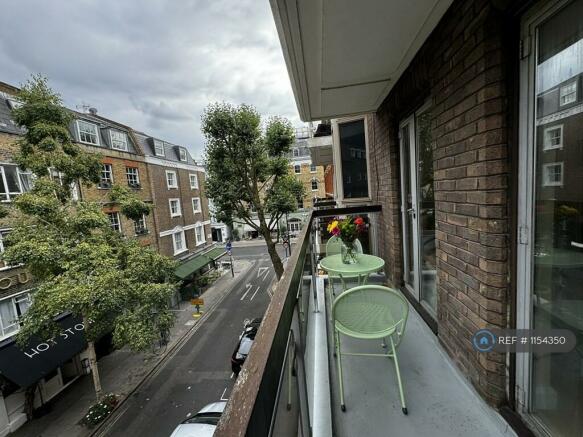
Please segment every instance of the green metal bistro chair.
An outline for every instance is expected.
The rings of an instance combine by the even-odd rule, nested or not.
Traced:
[[[403,414],[408,414],[403,389],[397,355],[397,349],[404,333],[409,310],[408,304],[404,297],[394,290],[380,285],[365,285],[350,289],[340,294],[333,303],[332,313],[334,328],[334,344],[337,361],[340,389],[341,409],[345,412],[342,360],[342,356],[390,357],[394,362]],[[386,338],[390,349],[387,353],[379,354],[354,353],[342,352],[340,338],[340,334],[359,339],[373,340]]]
[[[342,242],[340,238],[336,236],[332,236],[327,242],[326,245],[326,256],[340,254],[341,250]],[[335,294],[333,278],[338,278],[338,276],[329,272],[328,275],[330,286],[331,292],[330,299],[332,299]],[[357,253],[363,253],[362,243],[357,239],[354,241]]]

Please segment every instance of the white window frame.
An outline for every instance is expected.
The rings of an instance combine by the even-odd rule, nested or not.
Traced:
[[[317,171],[317,166],[315,164],[311,163],[310,166],[310,173],[316,173]]]
[[[20,320],[16,319],[13,323],[4,325],[4,324],[0,318],[0,341],[15,335],[18,333],[21,327]],[[0,301],[1,302],[10,300],[13,307],[14,312],[18,317],[18,311],[16,305],[16,301],[21,301],[24,296],[29,302],[29,308],[32,301],[31,290],[26,290],[16,294],[4,297]],[[8,327],[13,327],[15,325],[17,329],[7,334],[3,334]],[[23,316],[26,312],[25,310],[19,317]]]
[[[298,148],[293,148],[292,152],[292,156],[294,157],[298,157],[300,156],[300,152]]]
[[[537,182],[541,179],[536,176],[537,162],[536,147],[532,147],[536,134],[536,91],[535,87],[537,27],[563,7],[567,3],[562,1],[540,2],[522,16],[520,39],[530,45],[529,54],[520,61],[518,118],[519,122],[518,149],[517,217],[516,232],[517,236],[516,253],[516,329],[533,329],[533,307],[534,297],[533,292],[534,268],[533,255],[535,250],[534,225],[534,202]],[[548,434],[548,430],[532,412],[534,391],[532,387],[533,356],[526,354],[516,354],[516,374],[515,391],[517,412],[538,435]]]
[[[173,251],[173,255],[175,256],[188,250],[186,244],[185,234],[184,230],[180,230],[170,234],[172,235]],[[181,239],[181,248],[177,248],[176,235],[180,235]]]
[[[543,132],[543,150],[545,151],[557,149],[563,149],[563,125],[561,124],[559,125],[555,125],[545,128]],[[559,144],[555,145],[551,144],[548,140],[548,133],[559,130],[560,134],[560,139]]]
[[[101,145],[100,140],[100,136],[99,127],[97,124],[93,123],[83,120],[76,120],[77,131],[79,140],[81,143],[94,146],[99,146]],[[95,129],[95,133],[93,134],[85,132],[83,132],[89,135],[95,135],[96,137],[96,142],[94,143],[95,142],[84,141],[81,137],[81,128],[80,124],[84,124],[83,123],[89,126],[93,126]]]
[[[198,175],[194,173],[195,174],[191,173],[189,174],[190,188],[193,189],[199,189],[198,179]],[[193,183],[194,180],[194,185]]]
[[[564,182],[564,162],[553,162],[551,163],[546,163],[542,165],[542,178],[544,187],[552,187],[563,186]],[[551,181],[548,177],[548,169],[552,167],[560,167],[560,181]]]
[[[204,225],[202,224],[196,224],[194,230],[195,236],[196,246],[199,246],[205,243],[204,232]],[[200,240],[197,231],[201,231],[200,232],[201,239]]]
[[[154,154],[157,156],[165,156],[165,151],[164,142],[159,140],[154,139]],[[161,153],[159,153],[159,150],[161,150]]]
[[[311,181],[311,191],[318,191],[319,189],[319,183],[317,179],[316,178],[312,178]],[[316,183],[316,188],[314,188],[314,183]]]
[[[335,192],[339,201],[346,204],[355,203],[360,203],[363,201],[372,201],[371,194],[372,191],[370,178],[371,170],[370,147],[370,143],[368,133],[368,117],[360,115],[361,116],[345,117],[332,120],[333,145],[334,180]],[[339,134],[340,125],[360,120],[364,121],[365,148],[367,167],[367,174],[368,196],[359,198],[344,198],[342,162]]]
[[[301,164],[294,164],[294,174],[300,174],[301,172]]]
[[[564,85],[559,87],[559,107],[568,105],[577,101],[578,89],[578,80],[576,79]],[[567,88],[574,87],[574,89],[567,92]],[[566,100],[567,96],[570,100]]]
[[[177,189],[178,187],[178,185],[177,172],[172,170],[167,170],[165,171],[166,175],[167,188],[170,189]],[[169,174],[172,174],[173,176],[174,182],[172,186],[168,178]]]
[[[170,198],[169,201],[169,206],[170,216],[171,218],[178,217],[182,216],[180,198]],[[177,206],[177,212],[174,213],[172,210],[172,206],[173,202],[176,202]]]
[[[143,214],[141,218],[137,220],[134,221],[134,231],[136,235],[143,235],[148,233],[148,229],[147,225],[146,216]],[[146,232],[140,233],[138,233],[138,224],[140,224],[140,222],[144,225],[139,229],[142,229]]]
[[[20,179],[20,169],[16,168],[17,175],[17,182],[19,191],[17,192],[8,190],[9,188],[5,171],[6,164],[0,164],[0,177],[2,178],[2,182],[5,188],[6,199],[0,202],[11,202],[13,198],[23,193],[22,185]],[[16,167],[15,165],[8,165],[11,167]]]
[[[199,197],[193,197],[192,200],[193,213],[202,213],[201,198]],[[198,204],[198,208],[195,208],[195,200]]]
[[[121,217],[118,211],[107,212],[109,222],[112,229],[113,230],[117,232],[122,233],[122,230]],[[109,219],[113,216],[115,216],[117,221],[117,225],[118,229],[114,228],[115,223],[112,223],[111,219]]]
[[[128,137],[126,133],[121,131],[111,129],[110,132],[110,137],[111,145],[112,149],[117,150],[124,151],[128,151]],[[123,139],[124,140],[118,139],[114,139],[114,134],[116,135],[120,135]],[[120,143],[124,145],[121,147],[116,147],[116,143]]]
[[[188,160],[187,156],[187,152],[185,148],[179,147],[179,157],[180,161],[185,162],[189,161]]]
[[[112,186],[114,181],[113,174],[113,165],[110,163],[102,163],[102,168],[100,174],[100,179],[99,188],[102,189],[110,188],[112,187],[107,187],[101,185],[104,183],[108,183]],[[103,178],[103,173],[109,173],[109,181],[108,181]],[[109,170],[106,169],[106,166],[109,166]]]
[[[126,178],[128,185],[128,186],[133,187],[133,185],[132,184],[140,186],[139,168],[137,167],[126,166]],[[135,182],[131,182],[130,180],[130,176],[133,178],[135,175]],[[129,171],[131,170],[135,170],[135,174]]]

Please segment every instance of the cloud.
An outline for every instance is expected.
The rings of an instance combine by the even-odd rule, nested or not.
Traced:
[[[171,142],[188,146],[195,156],[201,156],[204,141],[200,131],[200,116],[208,103],[215,101],[253,104],[264,116],[279,115],[287,117],[296,125],[300,123],[269,5],[268,0],[184,0],[178,1],[156,0],[79,0],[72,2],[65,0],[9,0],[0,16],[0,81],[16,84],[23,83],[34,72],[48,76],[51,86],[61,94],[68,107],[85,104],[98,108],[100,114]]]

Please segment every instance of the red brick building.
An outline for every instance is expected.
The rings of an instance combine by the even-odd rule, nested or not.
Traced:
[[[156,237],[160,253],[178,259],[188,258],[193,252],[199,252],[212,244],[209,204],[204,192],[205,172],[204,168],[196,164],[185,147],[175,145],[135,131],[135,136],[145,156],[145,160],[150,176],[150,188],[155,199],[154,219],[157,227]]]
[[[574,436],[583,433],[583,356],[580,346],[567,353],[502,354],[478,352],[472,342],[474,334],[482,328],[569,329],[581,343],[583,300],[583,193],[579,183],[583,170],[580,114],[583,110],[583,54],[583,1],[513,1],[481,0],[358,4],[326,5],[322,9],[300,2],[298,9],[283,7],[286,1],[271,1],[300,115],[304,121],[331,119],[337,201],[344,205],[381,204],[379,250],[385,260],[385,272],[392,285],[400,289],[433,330],[445,351],[485,400],[508,416],[523,422],[538,435]]]

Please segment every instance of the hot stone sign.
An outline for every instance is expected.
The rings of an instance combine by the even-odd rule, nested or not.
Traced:
[[[84,325],[80,319],[68,314],[60,317],[57,321],[62,327],[60,334],[53,338],[46,341],[34,338],[22,349],[16,344],[14,336],[0,343],[0,373],[22,387],[31,385],[80,352],[85,349],[87,343],[84,334]]]

